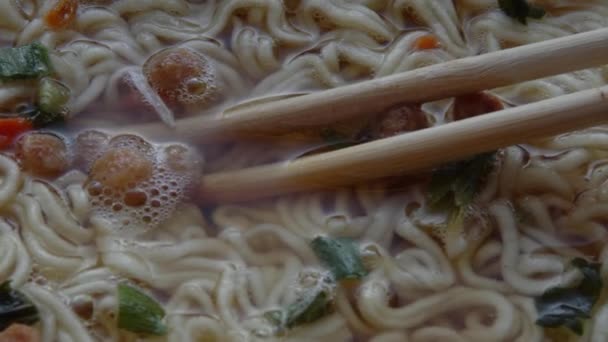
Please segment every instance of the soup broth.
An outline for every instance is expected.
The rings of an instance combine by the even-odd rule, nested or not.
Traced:
[[[608,26],[608,3],[604,0],[454,0],[206,0],[2,0],[0,8],[0,124],[0,341],[369,341],[373,342],[492,341],[608,341],[608,309],[605,286],[608,231],[608,130],[598,127],[501,149],[424,172],[340,188],[232,203],[216,202],[201,195],[201,175],[300,158],[455,121],[608,83],[608,69],[604,66],[428,103],[396,105],[354,120],[292,130],[287,134],[213,140],[176,130],[182,120],[229,115],[240,108],[386,76],[426,66]]]

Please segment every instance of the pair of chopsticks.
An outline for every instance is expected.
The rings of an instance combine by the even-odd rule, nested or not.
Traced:
[[[374,179],[406,174],[503,147],[608,122],[608,85],[500,111],[334,151],[285,162],[205,175],[202,179],[201,190],[204,198],[215,201],[238,201],[289,193],[350,185]],[[427,102],[592,67],[608,63],[608,28],[606,28],[542,42],[430,66],[386,77],[310,94],[241,108],[219,117],[196,117],[178,121],[173,134],[201,141],[206,141],[256,136],[275,135],[373,113],[397,104]],[[165,128],[152,125],[144,128],[144,132],[154,135],[161,133]]]

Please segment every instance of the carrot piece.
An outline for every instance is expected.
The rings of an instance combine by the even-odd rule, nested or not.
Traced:
[[[5,118],[0,120],[0,149],[8,148],[14,141],[18,136],[28,131],[33,129],[33,127],[29,120],[21,118]]]
[[[53,29],[62,29],[67,27],[75,20],[78,8],[78,0],[56,0],[56,2],[44,16],[44,21],[49,28]]]
[[[416,49],[422,50],[435,49],[440,47],[440,43],[436,37],[431,34],[427,34],[417,38],[413,44]]]

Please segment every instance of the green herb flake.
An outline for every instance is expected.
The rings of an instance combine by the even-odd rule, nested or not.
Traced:
[[[496,161],[496,152],[481,154],[469,159],[448,164],[437,169],[433,172],[430,183],[427,190],[427,202],[431,211],[444,212],[448,214],[446,230],[451,231],[458,230],[462,228],[475,198],[482,188],[493,169]]]
[[[493,169],[496,159],[496,154],[493,152],[478,155],[470,159],[465,160],[448,164],[434,171],[429,185],[427,197],[431,209],[436,210],[457,210],[465,207],[472,203],[475,197],[481,189],[485,182],[488,175]]]
[[[325,280],[321,280],[319,284],[307,291],[302,295],[293,303],[283,310],[273,310],[265,313],[264,317],[273,324],[278,327],[279,331],[287,328],[291,328],[298,325],[311,323],[325,316],[332,311],[333,304],[332,297],[330,290],[330,285]]]
[[[545,10],[539,7],[534,6],[529,4],[526,0],[498,0],[499,7],[508,16],[516,19],[523,24],[527,24],[527,18],[540,19],[546,14]]]
[[[0,284],[0,331],[4,330],[13,324],[17,323],[22,324],[31,325],[39,321],[39,314],[35,305],[21,292],[12,288],[9,281]]]
[[[28,119],[35,128],[43,128],[58,123],[64,122],[69,112],[67,105],[71,94],[69,88],[58,81],[47,77],[40,79],[37,99],[36,103],[23,108],[18,114],[20,117]]]
[[[44,78],[40,80],[38,92],[38,104],[41,110],[41,111],[49,113],[63,113],[67,111],[66,106],[70,98],[71,93],[68,87],[56,80],[49,78]]]
[[[52,68],[47,48],[37,42],[24,46],[12,48],[4,48],[0,49],[0,80],[33,79],[49,75],[52,71]]]
[[[364,267],[358,246],[352,239],[344,238],[335,238],[319,236],[311,241],[311,246],[316,255],[326,267],[328,267],[337,281],[345,280],[360,279],[368,274]]]
[[[49,126],[53,124],[60,123],[65,121],[65,113],[52,113],[43,111],[39,106],[35,105],[29,105],[17,114],[21,117],[27,119],[31,122],[34,128],[41,128]]]
[[[539,326],[555,328],[560,327],[565,327],[579,335],[583,335],[583,320],[590,318],[592,313],[593,307],[598,300],[603,286],[600,274],[601,263],[591,263],[581,258],[577,258],[572,261],[572,265],[580,270],[583,276],[579,284],[573,287],[556,287],[549,289],[539,297],[535,298],[535,304],[538,315],[536,322]]]
[[[119,310],[118,315],[118,327],[135,333],[147,334],[161,336],[167,334],[167,328],[162,321],[165,315],[164,309],[153,299],[137,288],[124,284],[118,284],[118,291]]]

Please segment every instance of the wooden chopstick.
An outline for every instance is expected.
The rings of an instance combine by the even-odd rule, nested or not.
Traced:
[[[236,109],[227,114],[204,115],[178,120],[175,128],[171,129],[160,124],[141,125],[130,129],[149,136],[177,136],[199,142],[261,136],[267,137],[309,127],[322,125],[367,114],[377,113],[390,106],[401,103],[419,103],[498,87],[557,74],[583,69],[608,63],[608,28],[596,30],[546,41],[447,62],[377,79],[365,81],[342,87],[314,93]]]
[[[353,184],[373,179],[404,174],[429,168],[439,164],[507,146],[525,142],[531,139],[545,137],[608,122],[608,85],[601,88],[583,91],[442,125],[375,141],[356,146],[286,162],[261,166],[235,171],[210,174],[203,177],[201,188],[203,199],[211,201],[240,201],[286,193],[327,188]]]

